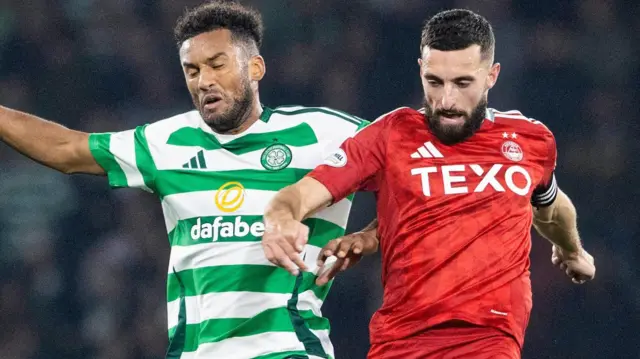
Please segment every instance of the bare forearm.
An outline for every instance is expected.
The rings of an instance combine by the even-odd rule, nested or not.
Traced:
[[[301,209],[301,196],[294,186],[288,186],[277,193],[267,207],[264,215],[265,221],[278,220],[276,221],[295,219],[293,220],[301,221],[305,214]]]
[[[540,234],[562,250],[568,253],[579,253],[582,248],[577,227],[577,217],[576,210],[570,199],[560,190],[552,208],[539,210],[534,210],[534,218],[533,225]]]
[[[360,231],[364,232],[376,230],[377,232],[378,224],[378,219],[376,218],[364,228]]]
[[[37,117],[32,115],[0,106],[0,139],[10,146],[26,156],[44,165],[65,173],[81,172],[97,174],[102,174],[104,170],[93,160],[88,147],[88,134],[82,132],[71,130],[61,125]]]
[[[277,221],[292,220],[301,221],[321,209],[326,207],[331,203],[332,197],[326,187],[316,180],[310,177],[306,177],[294,184],[286,187],[279,191],[270,202],[265,210],[264,218],[266,223]]]

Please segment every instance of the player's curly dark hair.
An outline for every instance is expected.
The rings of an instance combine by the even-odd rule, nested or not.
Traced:
[[[217,0],[204,3],[194,8],[187,10],[178,20],[174,30],[174,37],[180,47],[184,41],[203,33],[220,29],[228,29],[232,34],[232,40],[242,42],[248,45],[254,44],[256,52],[262,44],[263,30],[263,25],[260,13],[248,7],[243,6],[235,1],[226,0]]]
[[[495,40],[492,28],[489,22],[483,17],[469,10],[463,9],[453,9],[438,13],[426,22],[422,32],[421,39],[420,52],[426,46],[433,49],[444,51],[461,50],[475,44],[480,46],[481,52],[483,58],[493,58],[495,44]]]

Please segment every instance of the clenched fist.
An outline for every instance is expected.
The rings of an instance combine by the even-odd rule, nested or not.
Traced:
[[[564,253],[560,248],[554,245],[552,249],[552,264],[565,271],[567,275],[571,278],[574,283],[581,284],[594,278],[596,269],[594,263],[594,258],[583,249],[577,254]]]

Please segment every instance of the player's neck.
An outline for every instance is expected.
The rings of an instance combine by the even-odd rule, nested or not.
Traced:
[[[227,134],[233,135],[237,135],[242,133],[251,127],[255,122],[259,120],[262,114],[263,110],[260,102],[257,96],[256,97],[249,113],[246,120],[237,128],[231,131]]]

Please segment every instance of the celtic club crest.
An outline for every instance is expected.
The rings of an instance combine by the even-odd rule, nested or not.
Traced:
[[[291,163],[292,157],[292,152],[286,145],[282,144],[274,144],[267,147],[263,152],[261,156],[261,163],[264,168],[271,171],[275,171],[283,169],[287,167]]]

